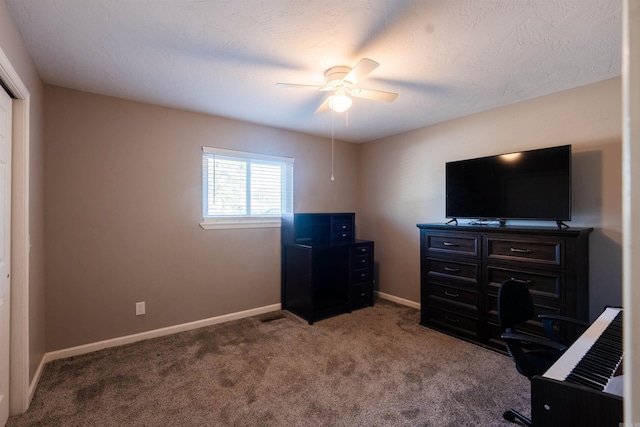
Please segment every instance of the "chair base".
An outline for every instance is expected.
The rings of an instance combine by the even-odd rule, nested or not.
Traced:
[[[508,410],[503,413],[503,418],[507,421],[514,423],[516,419],[522,423],[526,426],[532,426],[532,421],[517,411],[513,409]]]

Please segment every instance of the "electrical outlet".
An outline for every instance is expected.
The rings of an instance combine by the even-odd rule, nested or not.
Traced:
[[[144,301],[142,302],[137,302],[136,305],[136,315],[144,315],[146,312],[145,307],[145,303]]]

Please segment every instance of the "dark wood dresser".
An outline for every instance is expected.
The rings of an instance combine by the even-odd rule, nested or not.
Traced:
[[[588,321],[589,296],[588,267],[589,256],[588,239],[592,228],[580,228],[489,226],[431,224],[416,224],[420,230],[421,282],[421,324],[460,338],[503,351],[506,345],[499,339],[502,332],[498,322],[497,302],[498,290],[502,282],[512,278],[526,283],[534,299],[536,314],[551,313],[564,315]],[[527,325],[527,332],[546,337],[542,324],[534,320]],[[568,329],[564,332],[566,339],[574,339],[577,331]]]
[[[355,309],[373,305],[374,259],[374,241],[355,239],[355,213],[295,213],[282,216],[281,241],[282,239],[281,298],[282,308],[290,311],[306,320],[311,324],[316,320],[351,311]]]

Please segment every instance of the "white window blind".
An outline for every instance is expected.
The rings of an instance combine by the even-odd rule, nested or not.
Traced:
[[[254,226],[274,225],[273,219],[293,210],[293,158],[266,155],[207,147],[203,147],[203,217],[205,223],[232,224],[239,226],[253,226],[248,224],[263,224]]]

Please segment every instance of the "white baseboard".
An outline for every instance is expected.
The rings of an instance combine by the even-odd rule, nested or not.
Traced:
[[[31,403],[42,374],[46,363],[47,358],[45,353],[42,358],[40,362],[32,380],[29,386],[27,409],[28,409]]]
[[[207,326],[213,325],[275,311],[282,309],[280,303],[243,311],[215,317],[149,331],[88,344],[55,351],[46,353],[36,375],[32,384],[34,391],[41,374],[44,364],[50,361],[80,355],[107,348],[115,347],[140,341],[163,336]]]
[[[403,305],[413,308],[418,309],[421,307],[420,303],[417,303],[413,301],[398,297],[392,295],[377,291],[373,292],[380,298],[384,299]]]

